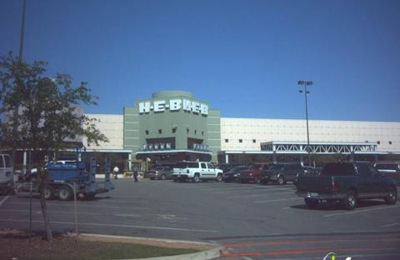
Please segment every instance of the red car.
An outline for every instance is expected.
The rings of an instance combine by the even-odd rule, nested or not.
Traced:
[[[256,163],[250,166],[249,169],[241,171],[237,177],[238,181],[242,183],[246,183],[251,181],[255,183],[260,183],[262,172],[266,170],[270,167],[271,163],[267,162],[269,163]]]

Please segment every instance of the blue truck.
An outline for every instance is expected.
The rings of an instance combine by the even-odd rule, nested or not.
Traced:
[[[73,199],[75,195],[79,199],[93,199],[96,194],[107,192],[114,189],[114,185],[110,182],[111,160],[108,158],[105,163],[105,176],[104,181],[98,182],[96,180],[96,173],[97,163],[95,158],[91,158],[89,169],[86,168],[85,158],[86,154],[85,149],[77,148],[76,151],[76,157],[67,159],[49,160],[46,164],[45,169],[47,173],[46,183],[43,188],[44,198],[48,200],[55,199],[66,201]],[[24,176],[24,178],[19,179],[15,185],[17,192],[26,191],[40,192],[39,188],[39,184],[37,180],[37,170],[33,169]]]

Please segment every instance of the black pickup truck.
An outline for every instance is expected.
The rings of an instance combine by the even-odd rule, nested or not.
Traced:
[[[387,204],[395,204],[397,200],[397,190],[395,181],[391,178],[386,177],[384,174],[378,172],[371,164],[365,163],[353,163],[348,162],[344,163],[327,163],[323,168],[319,176],[299,176],[296,185],[297,190],[296,195],[304,197],[305,203],[308,208],[316,208],[321,201],[340,201],[345,209],[352,210],[357,207],[357,204],[360,199],[371,199],[380,198],[385,200]]]

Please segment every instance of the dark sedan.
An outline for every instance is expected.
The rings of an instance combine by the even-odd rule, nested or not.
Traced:
[[[226,182],[237,181],[237,177],[239,173],[243,170],[245,170],[249,169],[250,166],[237,166],[230,169],[230,170],[222,174],[222,180]]]

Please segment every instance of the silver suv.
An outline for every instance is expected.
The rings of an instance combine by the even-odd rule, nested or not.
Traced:
[[[194,182],[198,182],[201,180],[211,180],[222,181],[222,175],[223,171],[220,169],[214,167],[211,163],[207,162],[190,162],[184,161],[186,162],[180,162],[176,164],[173,169],[172,179],[175,181],[180,181],[191,180]]]
[[[155,179],[162,180],[170,179],[173,172],[173,169],[169,166],[158,166],[151,170],[150,170],[148,175],[151,180],[157,180]]]

